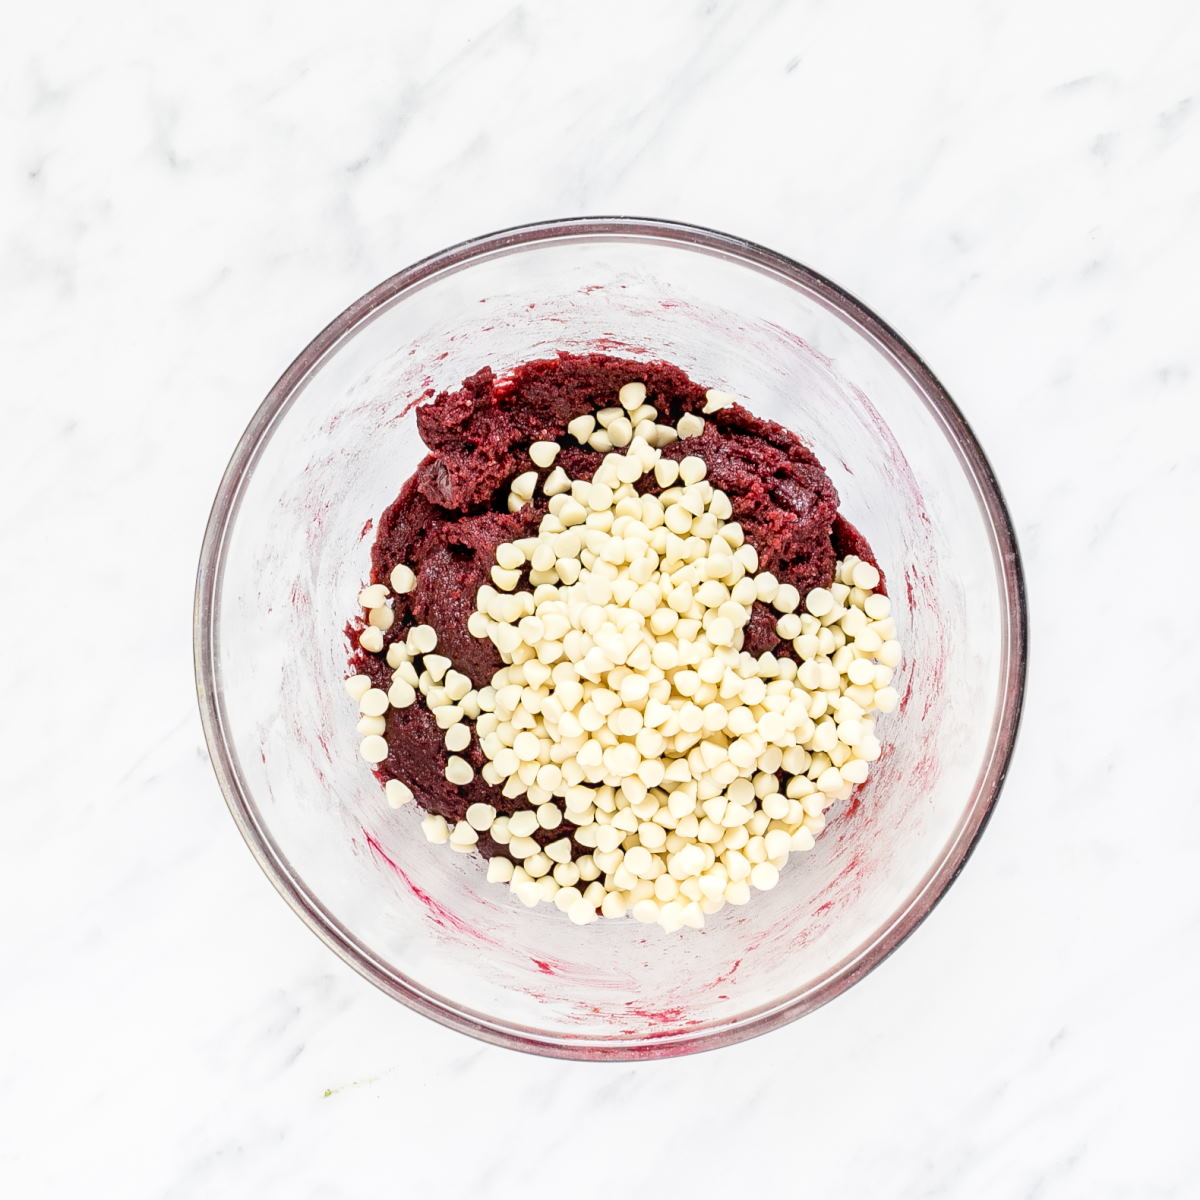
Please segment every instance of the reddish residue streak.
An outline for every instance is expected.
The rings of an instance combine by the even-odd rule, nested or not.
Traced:
[[[660,1010],[645,1010],[633,1008],[629,1009],[629,1015],[643,1018],[655,1024],[677,1023],[682,1024],[694,1024],[699,1022],[684,1020],[686,1010],[678,1007]]]
[[[742,959],[738,958],[732,964],[727,971],[713,980],[712,986],[717,986],[731,980],[739,969]]]
[[[365,828],[360,828],[368,845],[395,873],[410,893],[426,907],[435,923],[444,928],[451,928],[458,932],[493,945],[497,944],[469,926],[453,913],[448,910],[412,881],[405,871],[396,864],[383,849],[380,844]]]
[[[413,399],[403,405],[397,417],[393,418],[394,421],[408,416],[417,405],[429,398],[434,394],[434,390],[432,386],[426,386],[425,390]],[[428,378],[425,383],[429,384]]]
[[[824,896],[837,889],[842,880],[857,870],[860,865],[861,855],[856,853],[849,860],[846,864],[833,879],[829,881],[821,891],[817,893],[817,897]],[[824,912],[829,906],[830,902],[816,910],[817,913]]]
[[[703,1023],[698,1021],[687,1022],[677,1028],[646,1032],[640,1028],[628,1027],[619,1031],[623,1034],[629,1036],[642,1036],[649,1039],[662,1040],[687,1031],[687,1027]],[[637,1058],[655,1059],[662,1056],[661,1052],[648,1046],[634,1046],[629,1048],[630,1057]]]
[[[360,532],[360,538],[364,537],[373,529],[374,523],[374,519],[369,517],[365,522]]]
[[[850,876],[858,875],[861,863],[861,854],[855,853],[836,876],[817,895],[822,896],[839,890],[839,885]],[[852,898],[861,892],[861,878],[854,879],[854,885],[848,885],[842,895],[842,904],[846,903],[848,898]],[[822,916],[832,910],[838,899],[836,893],[834,897],[817,907],[813,913],[814,917]],[[806,944],[817,931],[810,927],[802,930],[798,938],[793,941],[792,946],[798,947]]]
[[[861,854],[855,854],[841,871],[834,882],[843,879],[857,871],[861,862]]]
[[[554,975],[555,973],[550,964],[544,961],[535,958],[531,960],[536,966],[540,972],[549,975]]]
[[[918,761],[911,773],[911,777],[918,783],[926,783],[930,781],[937,775],[938,763],[935,756],[927,754]]]
[[[361,830],[367,843],[390,868],[399,874],[403,875],[402,871],[383,849],[378,841],[363,827]]]
[[[662,1039],[669,1038],[684,1032],[689,1028],[703,1024],[703,1020],[697,1019],[681,1021],[669,1028],[657,1029],[647,1032],[643,1035],[650,1039]]]

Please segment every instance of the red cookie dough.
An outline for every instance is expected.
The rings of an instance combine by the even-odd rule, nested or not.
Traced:
[[[686,412],[705,416],[704,433],[662,448],[666,459],[695,455],[704,460],[711,485],[726,492],[747,539],[758,550],[760,566],[801,592],[832,583],[836,560],[849,554],[876,561],[863,537],[838,514],[838,494],[817,458],[793,433],[736,405],[703,415],[706,389],[669,364],[565,353],[554,359],[526,363],[500,378],[488,367],[464,381],[460,390],[441,394],[416,409],[419,433],[430,451],[380,520],[372,550],[372,581],[386,584],[393,566],[404,562],[417,573],[414,591],[395,598],[395,622],[384,634],[384,652],[371,655],[358,646],[361,619],[346,628],[351,642],[350,667],[386,691],[392,680],[385,649],[415,625],[430,624],[438,634],[438,650],[480,688],[504,665],[492,642],[474,638],[466,629],[479,587],[488,583],[497,545],[535,534],[547,504],[540,485],[551,469],[536,469],[527,454],[533,441],[557,441],[562,448],[555,464],[575,478],[590,478],[604,455],[578,444],[565,430],[571,419],[615,403],[620,386],[641,380],[661,423],[675,424]],[[527,806],[523,797],[510,801],[478,774],[485,760],[475,738],[461,754],[476,770],[474,781],[462,787],[446,780],[444,733],[421,700],[386,715],[389,756],[375,768],[381,780],[399,778],[410,786],[423,808],[456,823],[471,803],[486,802],[505,814]],[[758,603],[747,626],[744,650],[793,657],[792,647],[775,636],[776,614]],[[529,469],[539,473],[534,499],[516,514],[506,511],[510,480]],[[544,845],[576,827],[567,825],[534,835]],[[485,833],[478,847],[487,856],[498,849]],[[652,474],[639,485],[643,490],[655,488]]]

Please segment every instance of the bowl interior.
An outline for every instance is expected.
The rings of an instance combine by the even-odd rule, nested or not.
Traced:
[[[201,569],[198,639],[202,700],[215,762],[236,817],[269,874],[305,919],[356,967],[402,1000],[466,1031],[524,1048],[583,1057],[667,1054],[733,1040],[816,1006],[876,962],[920,919],[948,883],[982,824],[1003,772],[1019,702],[1020,636],[1019,580],[1002,506],[968,431],[926,372],[884,330],[814,275],[716,234],[610,221],[484,240],[388,282],[339,320],[294,365],[248,430],[218,499]],[[562,349],[667,359],[703,383],[736,392],[755,412],[788,426],[813,446],[841,492],[843,513],[870,539],[888,578],[906,658],[898,678],[903,707],[878,723],[886,752],[864,787],[834,810],[813,852],[793,856],[776,889],[709,918],[705,930],[673,933],[623,920],[576,928],[548,905],[526,910],[502,887],[485,883],[481,861],[425,843],[416,806],[392,811],[357,753],[356,713],[342,686],[347,646],[342,631],[368,570],[372,524],[423,456],[412,409],[419,398],[490,364],[497,372]]]

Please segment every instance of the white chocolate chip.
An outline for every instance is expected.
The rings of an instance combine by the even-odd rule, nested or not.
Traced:
[[[873,565],[864,561],[860,561],[853,567],[852,579],[855,587],[867,590],[875,588],[880,582],[879,572]]]
[[[591,414],[583,414],[566,423],[567,432],[582,445],[586,445],[596,428],[596,418]]]
[[[520,474],[513,479],[510,485],[510,490],[512,494],[524,500],[530,499],[533,495],[537,482],[537,474],[533,471],[528,471]]]
[[[475,777],[475,771],[468,762],[457,755],[450,755],[445,770],[445,776],[449,782],[462,786],[470,783]]]
[[[407,645],[413,653],[425,655],[433,652],[437,645],[437,632],[429,625],[418,625],[409,630],[406,639]]]
[[[462,709],[456,705],[436,705],[431,709],[438,727],[443,730],[447,730],[462,720],[463,714]]]
[[[385,795],[390,806],[394,808],[400,807],[412,801],[414,797],[410,788],[399,779],[389,779],[385,784]]]
[[[402,563],[395,566],[390,575],[390,580],[392,591],[398,594],[408,594],[414,589],[416,580],[415,574],[411,568]]]
[[[360,747],[361,756],[367,761],[374,764],[380,763],[387,758],[389,751],[387,743],[381,735],[369,735],[362,740]]]
[[[798,591],[794,586],[785,583],[780,585],[775,594],[773,603],[775,608],[783,614],[793,614],[799,606],[801,597]]]
[[[467,807],[465,815],[466,820],[471,827],[480,832],[484,832],[490,829],[495,821],[497,816],[495,808],[489,804],[481,802],[476,802]]]
[[[469,746],[471,738],[470,730],[465,722],[456,722],[446,728],[444,740],[447,749],[455,752],[464,750]]]
[[[514,836],[527,837],[533,833],[538,827],[538,820],[535,812],[525,809],[513,813],[509,820],[509,829]]]
[[[632,382],[624,385],[619,389],[618,400],[621,407],[628,411],[634,411],[646,401],[647,391],[645,384],[641,382]]]
[[[495,883],[507,883],[512,879],[514,871],[513,863],[510,859],[497,855],[488,860],[487,875],[487,881]]]
[[[612,420],[607,429],[607,434],[612,446],[616,448],[624,448],[632,443],[633,433],[632,424],[625,416]]]
[[[428,814],[421,820],[421,828],[424,835],[429,842],[436,844],[445,844],[449,838],[449,827],[444,817],[436,814]]]
[[[570,491],[570,480],[565,471],[560,467],[555,467],[548,476],[543,485],[543,492],[549,497]]]
[[[834,604],[833,596],[827,589],[819,587],[809,591],[805,599],[805,606],[808,612],[814,616],[819,618],[831,612]]]
[[[436,683],[443,680],[451,665],[451,660],[447,657],[435,654],[427,654],[424,659],[423,666],[425,670]]]
[[[709,389],[706,393],[705,403],[702,410],[706,415],[731,406],[736,401],[736,397],[729,393],[715,389]]]
[[[661,488],[671,488],[679,478],[679,463],[669,459],[660,459],[654,468],[655,478]]]
[[[572,848],[570,838],[564,837],[545,846],[543,851],[555,864],[566,864],[570,860]]]
[[[358,599],[361,606],[369,610],[379,607],[385,604],[388,597],[388,589],[382,584],[367,585],[360,591]]]
[[[536,441],[530,446],[529,455],[532,461],[540,468],[549,468],[557,457],[560,448],[558,442],[542,441]]]

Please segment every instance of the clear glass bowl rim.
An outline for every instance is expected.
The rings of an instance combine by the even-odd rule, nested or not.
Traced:
[[[392,998],[450,1028],[510,1049],[566,1059],[627,1061],[676,1056],[734,1044],[787,1024],[828,1002],[880,964],[918,927],[956,879],[990,819],[1010,764],[1023,705],[1027,658],[1028,624],[1024,578],[1012,522],[992,468],[962,413],[922,359],[892,328],[850,293],[806,266],[755,243],[718,231],[677,221],[624,216],[588,216],[549,220],[508,228],[458,243],[401,270],[352,303],[310,342],[272,387],[240,438],[218,487],[203,539],[195,589],[193,641],[197,694],[205,738],[218,781],[233,819],[262,870],[297,915],[339,957]],[[215,616],[222,583],[227,534],[237,516],[244,485],[277,423],[314,369],[358,328],[400,298],[479,261],[546,242],[640,241],[673,246],[727,259],[791,283],[843,318],[905,374],[940,423],[974,486],[990,525],[1004,596],[1002,700],[987,762],[957,828],[934,865],[889,920],[871,938],[820,977],[772,1003],[710,1027],[666,1037],[562,1036],[496,1019],[420,987],[381,960],[330,913],[295,872],[260,815],[242,775],[229,737],[219,674],[219,629]]]

